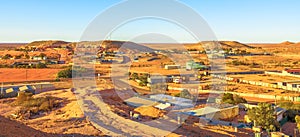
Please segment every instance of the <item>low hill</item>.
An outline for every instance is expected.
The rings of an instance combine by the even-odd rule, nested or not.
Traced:
[[[300,46],[300,42],[298,43],[291,42],[289,41],[284,41],[286,42],[276,43],[258,43],[248,44],[254,47],[269,48],[299,48]]]
[[[241,43],[236,41],[221,41],[219,42],[222,46],[222,48],[255,48],[246,44]]]
[[[66,45],[70,43],[69,42],[61,41],[54,41],[51,40],[47,41],[35,41],[28,44],[23,47],[34,47],[42,49],[53,48],[58,48]]]
[[[280,43],[280,45],[292,45],[296,43],[294,43],[289,41],[285,41],[285,42]]]
[[[97,48],[102,48],[106,50],[110,50],[117,51],[117,50],[128,53],[131,52],[152,52],[155,50],[153,49],[148,47],[141,44],[133,43],[135,42],[119,41],[94,41],[92,42],[79,42],[77,45],[77,47],[81,47],[92,48],[90,47]]]
[[[225,49],[234,48],[247,49],[256,48],[236,41],[203,41],[201,42],[200,42],[196,44],[184,44],[187,49],[193,49],[204,50],[204,47],[212,49],[215,48],[220,48]]]

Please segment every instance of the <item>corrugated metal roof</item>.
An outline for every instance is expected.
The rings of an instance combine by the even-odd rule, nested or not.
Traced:
[[[146,106],[150,106],[155,104],[156,102],[143,98],[137,97],[134,97],[130,98],[124,101],[129,105],[135,107]]]

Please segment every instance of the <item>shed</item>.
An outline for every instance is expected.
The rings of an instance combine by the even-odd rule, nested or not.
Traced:
[[[168,103],[163,104],[165,103],[161,103],[153,107],[160,109],[160,110],[164,110],[170,107],[171,105],[172,104]]]
[[[169,70],[174,69],[180,69],[180,65],[165,65],[165,69]]]

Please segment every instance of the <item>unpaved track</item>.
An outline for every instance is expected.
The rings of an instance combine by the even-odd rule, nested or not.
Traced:
[[[95,87],[89,86],[95,81],[90,81],[86,80],[86,81],[80,83],[80,87],[75,90],[76,95],[78,100],[78,103],[84,112],[85,116],[87,116],[93,125],[105,134],[111,136],[167,136],[172,132],[161,129],[164,127],[157,128],[149,125],[157,124],[157,126],[164,123],[159,123],[158,121],[150,123],[148,125],[133,121],[119,116],[111,111],[108,105],[103,102],[100,95]],[[168,125],[173,125],[175,121]],[[165,120],[170,122],[172,120]]]

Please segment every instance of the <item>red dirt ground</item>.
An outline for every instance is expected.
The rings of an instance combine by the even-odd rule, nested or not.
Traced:
[[[53,80],[55,79],[57,74],[60,70],[61,69],[17,69],[5,68],[1,68],[0,71],[0,78],[1,76],[0,82],[16,82],[27,81],[44,80]],[[26,73],[27,71],[27,75],[26,77]]]

